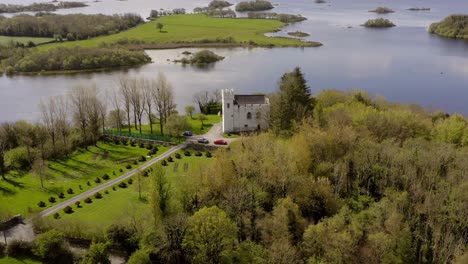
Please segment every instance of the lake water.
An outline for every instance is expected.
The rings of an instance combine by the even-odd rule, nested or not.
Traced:
[[[324,46],[317,48],[297,48],[213,49],[216,53],[226,57],[223,61],[204,69],[172,63],[185,50],[194,51],[198,49],[154,50],[147,51],[154,62],[139,68],[120,71],[71,75],[0,77],[0,121],[21,119],[34,120],[38,117],[37,105],[40,99],[53,95],[65,94],[73,85],[96,85],[104,90],[115,89],[118,78],[123,74],[151,77],[156,77],[158,72],[164,72],[175,88],[176,101],[181,111],[184,105],[192,103],[192,96],[196,91],[232,88],[239,93],[271,92],[275,90],[281,75],[297,66],[301,67],[314,93],[330,88],[341,89],[362,89],[375,96],[383,96],[392,101],[421,104],[431,109],[442,109],[449,112],[457,112],[468,115],[468,42],[443,38],[426,33],[429,24],[440,20],[452,13],[468,13],[468,2],[464,0],[436,1],[420,0],[416,1],[402,0],[334,0],[326,4],[317,4],[312,0],[284,1],[273,2],[279,5],[272,11],[305,15],[309,20],[285,28],[277,35],[284,35],[289,31],[299,30],[311,34],[307,39],[323,42]],[[158,1],[130,0],[126,1],[104,0],[97,3],[91,2],[89,7],[77,9],[63,10],[59,12],[108,13],[136,12],[146,17],[150,9],[186,7],[189,11],[196,6],[206,5],[208,1],[170,0]],[[359,26],[368,19],[379,16],[368,11],[379,6],[388,6],[397,12],[380,16],[387,17],[398,26],[390,29],[369,29]],[[430,7],[431,11],[412,12],[405,10],[411,7]],[[2,2],[15,3],[38,2],[34,1],[15,1],[7,0]]]

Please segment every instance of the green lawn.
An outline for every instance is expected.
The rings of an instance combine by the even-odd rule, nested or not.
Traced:
[[[4,36],[0,36],[0,44],[7,44],[12,41],[15,42],[21,43],[26,45],[31,41],[36,45],[52,41],[55,39],[51,38],[45,38],[25,37],[16,37]]]
[[[124,167],[129,164],[135,169],[134,161],[143,155],[145,157],[149,151],[145,148],[127,146],[119,144],[99,142],[97,147],[93,146],[88,148],[88,150],[80,149],[71,154],[68,158],[61,160],[48,161],[48,166],[44,172],[45,177],[44,184],[44,189],[41,189],[40,178],[30,173],[22,175],[17,173],[11,173],[6,176],[7,181],[0,178],[0,199],[1,197],[0,209],[15,214],[22,214],[27,216],[30,210],[41,210],[45,208],[39,208],[38,201],[44,201],[47,207],[53,205],[48,201],[48,197],[55,196],[57,203],[105,182],[102,178],[103,174],[108,174],[112,179],[121,175],[129,170]],[[158,155],[169,149],[167,147],[159,147]],[[64,199],[58,198],[58,194],[62,192],[66,195]],[[96,183],[95,179],[101,176],[101,183]],[[73,194],[68,194],[67,189],[73,188]],[[118,171],[122,168],[123,172]],[[88,186],[88,181],[91,186]]]
[[[27,259],[22,259],[6,257],[4,258],[0,258],[0,264],[41,264],[41,262],[35,260]]]
[[[225,39],[230,36],[238,43],[246,43],[252,41],[260,45],[273,45],[282,47],[287,46],[311,46],[311,43],[303,42],[297,39],[290,38],[268,37],[263,34],[279,29],[287,24],[277,20],[263,19],[241,19],[211,18],[201,13],[196,15],[174,15],[163,17],[117,34],[80,41],[59,43],[46,45],[40,48],[48,48],[63,45],[71,47],[78,45],[85,47],[93,47],[104,42],[114,42],[121,39],[130,39],[143,41],[147,43],[158,44],[178,43],[187,42],[194,42],[202,40],[208,40]],[[162,23],[164,27],[161,33],[156,27],[156,23]]]
[[[143,190],[142,195],[143,199],[139,200],[138,186],[134,175],[133,180],[133,184],[125,188],[116,187],[115,191],[111,189],[107,190],[108,194],[103,193],[103,199],[93,199],[91,204],[82,203],[82,208],[73,207],[74,212],[70,215],[60,211],[60,219],[56,220],[49,216],[49,221],[55,222],[59,226],[66,227],[68,223],[78,223],[87,227],[89,232],[99,232],[114,223],[129,220],[133,217],[141,218],[148,215],[149,209],[147,199],[147,190]],[[187,176],[189,171],[196,169],[209,163],[213,160],[204,156],[200,157],[193,155],[196,151],[191,151],[192,155],[188,157],[183,155],[181,150],[181,159],[174,159],[174,162],[169,162],[168,166],[164,167],[166,170],[166,176],[172,188],[172,194],[175,199],[180,195],[178,187],[182,179]],[[143,177],[143,182],[142,186],[148,186],[149,181],[149,177]],[[187,165],[187,171],[183,168]]]
[[[190,124],[192,133],[200,135],[208,132],[214,124],[219,123],[222,121],[222,117],[217,115],[206,115],[207,119],[203,121],[204,125],[204,129],[202,131],[201,126],[202,128],[201,122],[199,119],[199,114],[195,114],[191,117],[187,116],[188,123]],[[159,123],[155,123],[157,124],[153,124],[153,134],[156,135],[160,135],[160,128]],[[150,125],[142,125],[142,133],[145,134],[151,134],[150,131],[151,133]],[[133,126],[132,129],[132,133],[138,133],[138,132]],[[178,139],[174,138],[174,142],[178,142]],[[126,131],[124,127],[123,131]]]

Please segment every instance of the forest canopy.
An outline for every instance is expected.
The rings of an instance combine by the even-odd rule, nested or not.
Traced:
[[[103,35],[115,34],[119,32],[136,26],[144,22],[140,16],[135,14],[113,15],[112,16],[99,14],[94,15],[74,14],[65,15],[43,14],[39,16],[23,15],[18,15],[11,18],[0,17],[0,35],[11,36],[44,37],[54,37],[59,36],[70,41],[75,40],[81,40]]]
[[[88,6],[85,3],[81,2],[61,2],[57,4],[57,5],[49,3],[35,3],[28,5],[14,5],[0,4],[0,13],[8,13],[29,12],[50,12],[55,11],[58,9],[62,9],[82,7]]]
[[[431,24],[429,28],[429,32],[435,34],[442,36],[447,37],[453,38],[468,39],[468,15],[451,15],[440,22]]]

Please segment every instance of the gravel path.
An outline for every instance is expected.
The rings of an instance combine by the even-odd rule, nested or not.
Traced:
[[[100,191],[102,191],[115,185],[129,178],[138,172],[142,171],[160,161],[166,158],[177,151],[182,149],[186,147],[185,143],[178,145],[173,147],[167,151],[160,155],[152,159],[146,163],[139,167],[128,172],[123,175],[118,177],[98,186],[78,195],[71,198],[63,202],[46,209],[39,214],[43,217],[46,217],[55,213],[61,210],[67,206],[71,206],[75,204],[75,202],[80,201]]]

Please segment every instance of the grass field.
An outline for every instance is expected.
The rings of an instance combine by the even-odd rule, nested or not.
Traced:
[[[49,217],[50,221],[57,223],[57,226],[66,226],[71,221],[74,223],[79,223],[88,228],[90,232],[99,232],[114,223],[129,220],[133,217],[142,217],[147,216],[150,211],[147,199],[147,190],[143,190],[142,195],[143,199],[139,199],[138,187],[135,177],[132,177],[134,183],[126,188],[116,187],[115,191],[111,189],[107,190],[108,194],[103,193],[103,199],[93,199],[93,203],[88,204],[81,202],[82,208],[73,207],[74,212],[71,214],[60,213],[61,218],[57,220]],[[209,163],[213,160],[204,156],[198,157],[192,154],[188,157],[183,155],[183,152],[180,152],[182,159],[174,159],[174,162],[169,162],[168,166],[164,167],[166,170],[166,177],[172,188],[172,197],[176,198],[180,195],[178,186],[183,178],[187,176],[189,171],[196,169]],[[142,186],[149,186],[149,177],[142,177],[143,182]],[[187,171],[183,170],[186,165]]]
[[[42,38],[22,37],[14,37],[4,36],[0,36],[0,44],[7,44],[12,41],[15,42],[21,43],[26,45],[31,41],[36,45],[49,42],[55,40],[52,38]]]
[[[231,37],[238,43],[247,43],[252,41],[259,45],[272,45],[281,47],[290,46],[296,47],[311,46],[311,43],[304,42],[297,39],[290,38],[268,37],[263,34],[279,29],[287,24],[276,20],[262,19],[241,19],[211,18],[201,14],[196,15],[174,15],[163,17],[117,34],[95,38],[87,40],[71,42],[56,43],[42,46],[41,48],[44,49],[61,45],[72,47],[77,45],[85,47],[93,47],[104,42],[115,42],[118,40],[125,39],[139,40],[147,43],[158,44],[176,43],[187,42],[191,43],[203,40],[209,40],[224,39]],[[162,23],[164,26],[161,32],[156,28],[156,23]]]
[[[0,264],[41,264],[41,262],[35,260],[27,259],[22,259],[6,257],[4,258],[0,258]]]
[[[204,125],[204,129],[202,131],[201,126],[202,128],[200,119],[199,121],[199,114],[195,114],[191,117],[187,116],[187,120],[191,127],[191,130],[193,134],[195,134],[200,135],[208,132],[214,124],[219,123],[222,121],[222,117],[217,115],[206,115],[207,119],[203,121]],[[153,124],[153,134],[156,135],[160,135],[160,128],[159,123],[155,123],[157,124]],[[150,125],[142,125],[142,133],[145,134],[151,134],[151,132]],[[139,132],[137,131],[136,131],[133,126],[132,129],[133,134]],[[178,141],[177,139],[173,139],[174,142]],[[125,128],[123,128],[123,131],[125,131]]]
[[[88,150],[80,149],[71,154],[67,159],[50,161],[44,172],[45,177],[44,184],[44,189],[41,189],[40,178],[31,173],[27,173],[23,175],[16,173],[11,173],[6,177],[7,181],[0,178],[0,210],[4,210],[16,214],[22,214],[27,216],[31,210],[41,210],[53,204],[47,200],[52,196],[56,198],[56,202],[70,198],[95,186],[104,182],[103,175],[108,174],[112,180],[128,171],[125,167],[129,164],[134,168],[139,165],[134,165],[134,161],[143,155],[146,156],[148,152],[146,148],[126,146],[119,144],[99,142],[97,147],[93,146],[88,148]],[[159,147],[158,155],[169,149],[167,147]],[[41,201],[46,202],[46,207],[41,208],[37,205]],[[64,199],[58,198],[58,194],[62,192],[66,195]],[[74,194],[68,194],[67,189],[72,188]],[[101,183],[96,183],[95,178],[101,177]],[[118,171],[122,168],[123,172]]]

